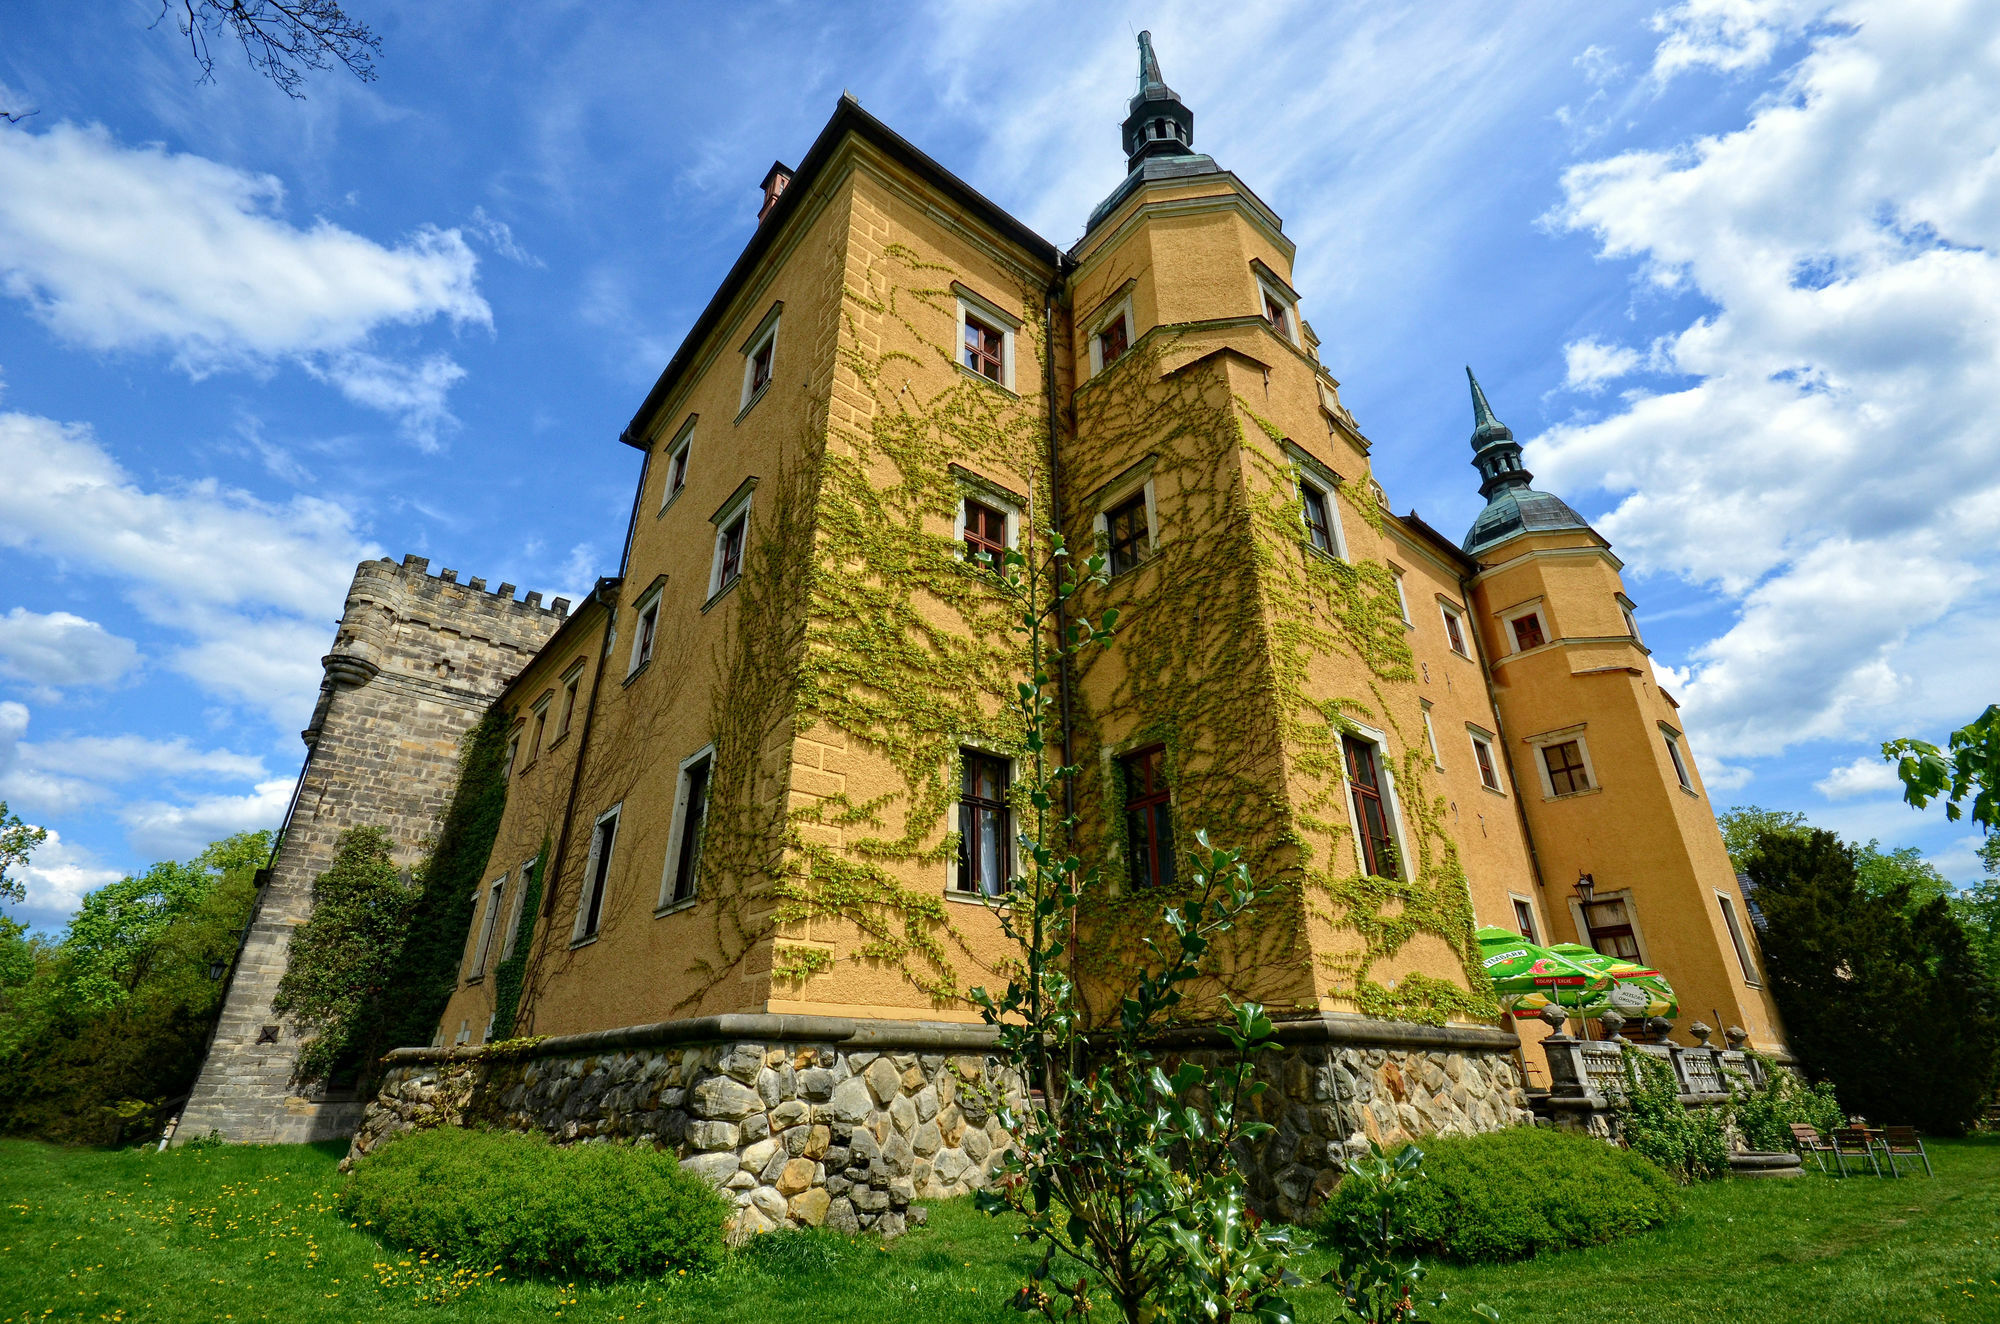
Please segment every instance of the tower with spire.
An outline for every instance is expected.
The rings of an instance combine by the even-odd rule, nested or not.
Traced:
[[[1475,520],[1461,547],[1470,556],[1526,531],[1588,530],[1588,524],[1559,497],[1532,489],[1532,474],[1522,465],[1522,451],[1509,428],[1496,417],[1471,367],[1465,368],[1471,391],[1475,425],[1471,438],[1474,465],[1481,477],[1480,494],[1488,500],[1487,506]]]

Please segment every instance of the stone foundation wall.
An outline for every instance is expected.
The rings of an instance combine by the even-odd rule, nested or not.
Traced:
[[[784,1226],[900,1234],[914,1202],[962,1195],[987,1183],[1011,1142],[995,1114],[1001,1102],[1021,1108],[1020,1082],[991,1052],[992,1036],[984,1027],[738,1014],[474,1049],[399,1049],[352,1142],[347,1165],[401,1132],[441,1125],[478,1125],[547,1133],[559,1143],[614,1142],[664,1147],[735,1200],[735,1237]],[[1495,1130],[1531,1122],[1512,1033],[1481,1029],[1442,1029],[1325,1016],[1281,1027],[1282,1049],[1261,1058],[1258,1111],[1274,1130],[1239,1155],[1256,1205],[1269,1216],[1300,1221],[1333,1188],[1348,1156],[1422,1136]],[[1222,1054],[1192,1032],[1164,1056],[1215,1065]]]

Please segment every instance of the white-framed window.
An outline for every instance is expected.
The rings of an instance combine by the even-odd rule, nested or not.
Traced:
[[[560,739],[570,731],[575,721],[579,699],[581,678],[585,663],[583,659],[579,659],[563,673],[560,682],[562,689],[556,738]]]
[[[478,1041],[483,1044],[490,1041],[497,1018],[497,1009],[493,1012],[489,1013]]]
[[[539,757],[545,746],[546,730],[549,710],[553,697],[553,692],[546,694],[535,703],[531,710],[528,763],[532,765]]]
[[[1300,325],[1295,300],[1272,279],[1260,273],[1258,279],[1260,302],[1259,313],[1281,338],[1296,346],[1301,344]]]
[[[1464,610],[1440,597],[1439,601],[1447,642],[1452,652],[1462,657],[1471,658],[1467,633],[1469,626]]]
[[[1004,312],[999,306],[955,282],[952,288],[957,297],[958,364],[970,373],[1010,390],[1014,390],[1016,333],[1022,324],[1019,319]]]
[[[1468,724],[1468,735],[1481,784],[1487,789],[1499,792],[1503,791],[1499,768],[1499,761],[1492,735]]]
[[[601,930],[608,893],[608,884],[613,864],[622,807],[622,803],[602,812],[594,822],[586,864],[583,889],[579,897],[572,937],[573,945],[595,938]]]
[[[521,737],[518,733],[509,739],[503,771],[503,781],[511,778],[517,766],[520,742]]]
[[[504,873],[487,887],[483,909],[478,920],[478,936],[473,959],[467,981],[478,981],[486,974],[494,936],[506,903],[508,877]]]
[[[1091,327],[1088,346],[1091,375],[1094,376],[1113,364],[1130,349],[1136,328],[1130,295],[1116,301]]]
[[[1644,643],[1636,621],[1636,604],[1620,592],[1616,597],[1629,636],[1636,642]]]
[[[1636,907],[1628,890],[1607,892],[1597,891],[1588,903],[1573,897],[1569,903],[1577,932],[1584,936],[1584,944],[1603,955],[1646,964],[1645,946]]]
[[[1280,443],[1280,448],[1291,463],[1297,492],[1301,505],[1301,517],[1307,544],[1319,552],[1343,560],[1349,559],[1336,496],[1342,478],[1333,469],[1291,440],[1286,439]]]
[[[1694,794],[1695,789],[1686,759],[1681,746],[1681,734],[1661,722],[1660,729],[1668,757],[1681,789]]]
[[[1392,581],[1401,619],[1406,625],[1414,625],[1404,584],[1404,570],[1391,566]]]
[[[751,407],[770,385],[775,373],[775,349],[783,305],[780,301],[772,307],[741,347],[744,363],[739,417]]]
[[[956,506],[953,540],[961,546],[963,559],[999,573],[1004,570],[1006,552],[1018,546],[1020,514],[1017,506],[983,489],[964,495]]]
[[[1430,705],[1426,701],[1423,705],[1421,715],[1427,744],[1435,767],[1442,770],[1444,766],[1439,748],[1433,723]]]
[[[1509,892],[1509,900],[1515,928],[1523,938],[1532,943],[1541,943],[1540,929],[1536,917],[1534,905],[1531,899],[1520,894]]]
[[[519,935],[520,921],[526,895],[532,883],[534,871],[539,868],[539,858],[524,861],[517,872],[518,884],[513,890],[512,901],[506,916],[499,957],[503,962],[514,955]]]
[[[665,450],[666,464],[666,475],[660,509],[664,511],[684,490],[688,479],[697,416],[690,416]]]
[[[461,1019],[461,1023],[454,1040],[454,1044],[460,1046],[467,1045],[470,1041],[470,1029],[469,1018]]]
[[[1100,496],[1094,523],[1096,532],[1107,554],[1110,574],[1116,575],[1146,564],[1157,555],[1159,547],[1157,510],[1150,462],[1143,462],[1107,486]]]
[[[1737,956],[1745,981],[1752,986],[1761,986],[1761,979],[1754,961],[1733,900],[1727,893],[1718,890],[1715,894],[1724,923]]]
[[[1408,878],[1409,853],[1403,831],[1392,762],[1387,756],[1386,736],[1382,733],[1358,725],[1340,735],[1351,828],[1354,832],[1357,865],[1369,876],[1397,879]]]
[[[657,908],[664,910],[691,900],[698,892],[700,856],[713,780],[715,749],[711,743],[684,760],[679,765],[674,813]]]
[[[1527,742],[1533,749],[1544,796],[1551,799],[1586,793],[1597,789],[1599,785],[1590,757],[1584,726],[1580,725],[1528,738]]]
[[[712,517],[716,532],[708,596],[713,598],[734,583],[742,574],[747,556],[749,527],[755,478],[745,481]]]
[[[635,619],[627,673],[628,678],[650,662],[655,650],[664,585],[658,583],[639,599],[635,607]]]
[[[1541,605],[1538,601],[1510,609],[1502,614],[1502,633],[1511,653],[1520,653],[1541,647],[1550,642],[1553,637]]]
[[[968,747],[960,749],[961,789],[958,805],[959,844],[948,885],[953,892],[999,898],[1007,893],[1016,874],[1016,846],[1010,793],[1015,773],[1014,759],[982,749]]]

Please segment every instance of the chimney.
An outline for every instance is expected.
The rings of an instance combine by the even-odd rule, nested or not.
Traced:
[[[792,178],[792,170],[781,162],[774,162],[761,184],[764,196],[757,218],[761,223],[773,208]]]

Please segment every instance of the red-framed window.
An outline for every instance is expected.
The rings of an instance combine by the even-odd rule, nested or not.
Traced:
[[[1097,334],[1102,366],[1108,367],[1124,354],[1129,347],[1129,332],[1126,318],[1122,313]]]
[[[1482,739],[1475,737],[1472,741],[1479,774],[1482,784],[1489,789],[1496,790],[1501,789],[1492,749],[1489,743]]]
[[[1007,799],[1011,773],[1009,760],[973,750],[961,750],[962,780],[959,822],[960,837],[957,886],[960,890],[994,896],[1005,894],[1010,884],[1011,810]]]
[[[1122,763],[1125,779],[1125,806],[1131,882],[1137,887],[1171,887],[1175,877],[1175,855],[1171,818],[1171,799],[1166,777],[1164,746],[1156,745],[1125,756]]]
[[[1523,938],[1531,942],[1539,942],[1534,917],[1533,906],[1527,901],[1517,897],[1511,899],[1517,929]]]
[[[721,536],[720,557],[720,570],[717,587],[718,591],[734,582],[741,574],[744,542],[747,530],[747,510],[733,519],[725,528]]]
[[[1264,298],[1266,320],[1280,336],[1290,339],[1289,314],[1286,305],[1266,291]]]
[[[1574,740],[1543,746],[1542,753],[1554,795],[1564,795],[1592,789],[1589,775],[1583,760],[1580,745]]]
[[[1530,613],[1514,619],[1511,623],[1518,651],[1524,651],[1541,646],[1547,641],[1538,613]]]
[[[1441,607],[1442,614],[1449,645],[1452,651],[1462,656],[1469,656],[1464,635],[1463,627],[1459,614],[1449,607]]]
[[[965,319],[964,363],[967,368],[995,382],[1001,382],[1003,373],[1004,338],[1003,333],[968,314]]]
[[[999,571],[1003,568],[1007,541],[1007,518],[1005,513],[968,498],[964,503],[964,538],[968,560]]]
[[[674,453],[670,465],[669,497],[679,492],[685,486],[692,446],[690,442],[683,445]]]
[[[1150,558],[1152,551],[1145,494],[1142,490],[1106,513],[1111,573],[1116,574],[1140,565]]]
[[[1359,828],[1362,862],[1366,873],[1377,878],[1399,879],[1401,874],[1385,801],[1377,747],[1353,736],[1343,736],[1347,773],[1356,822]]]

